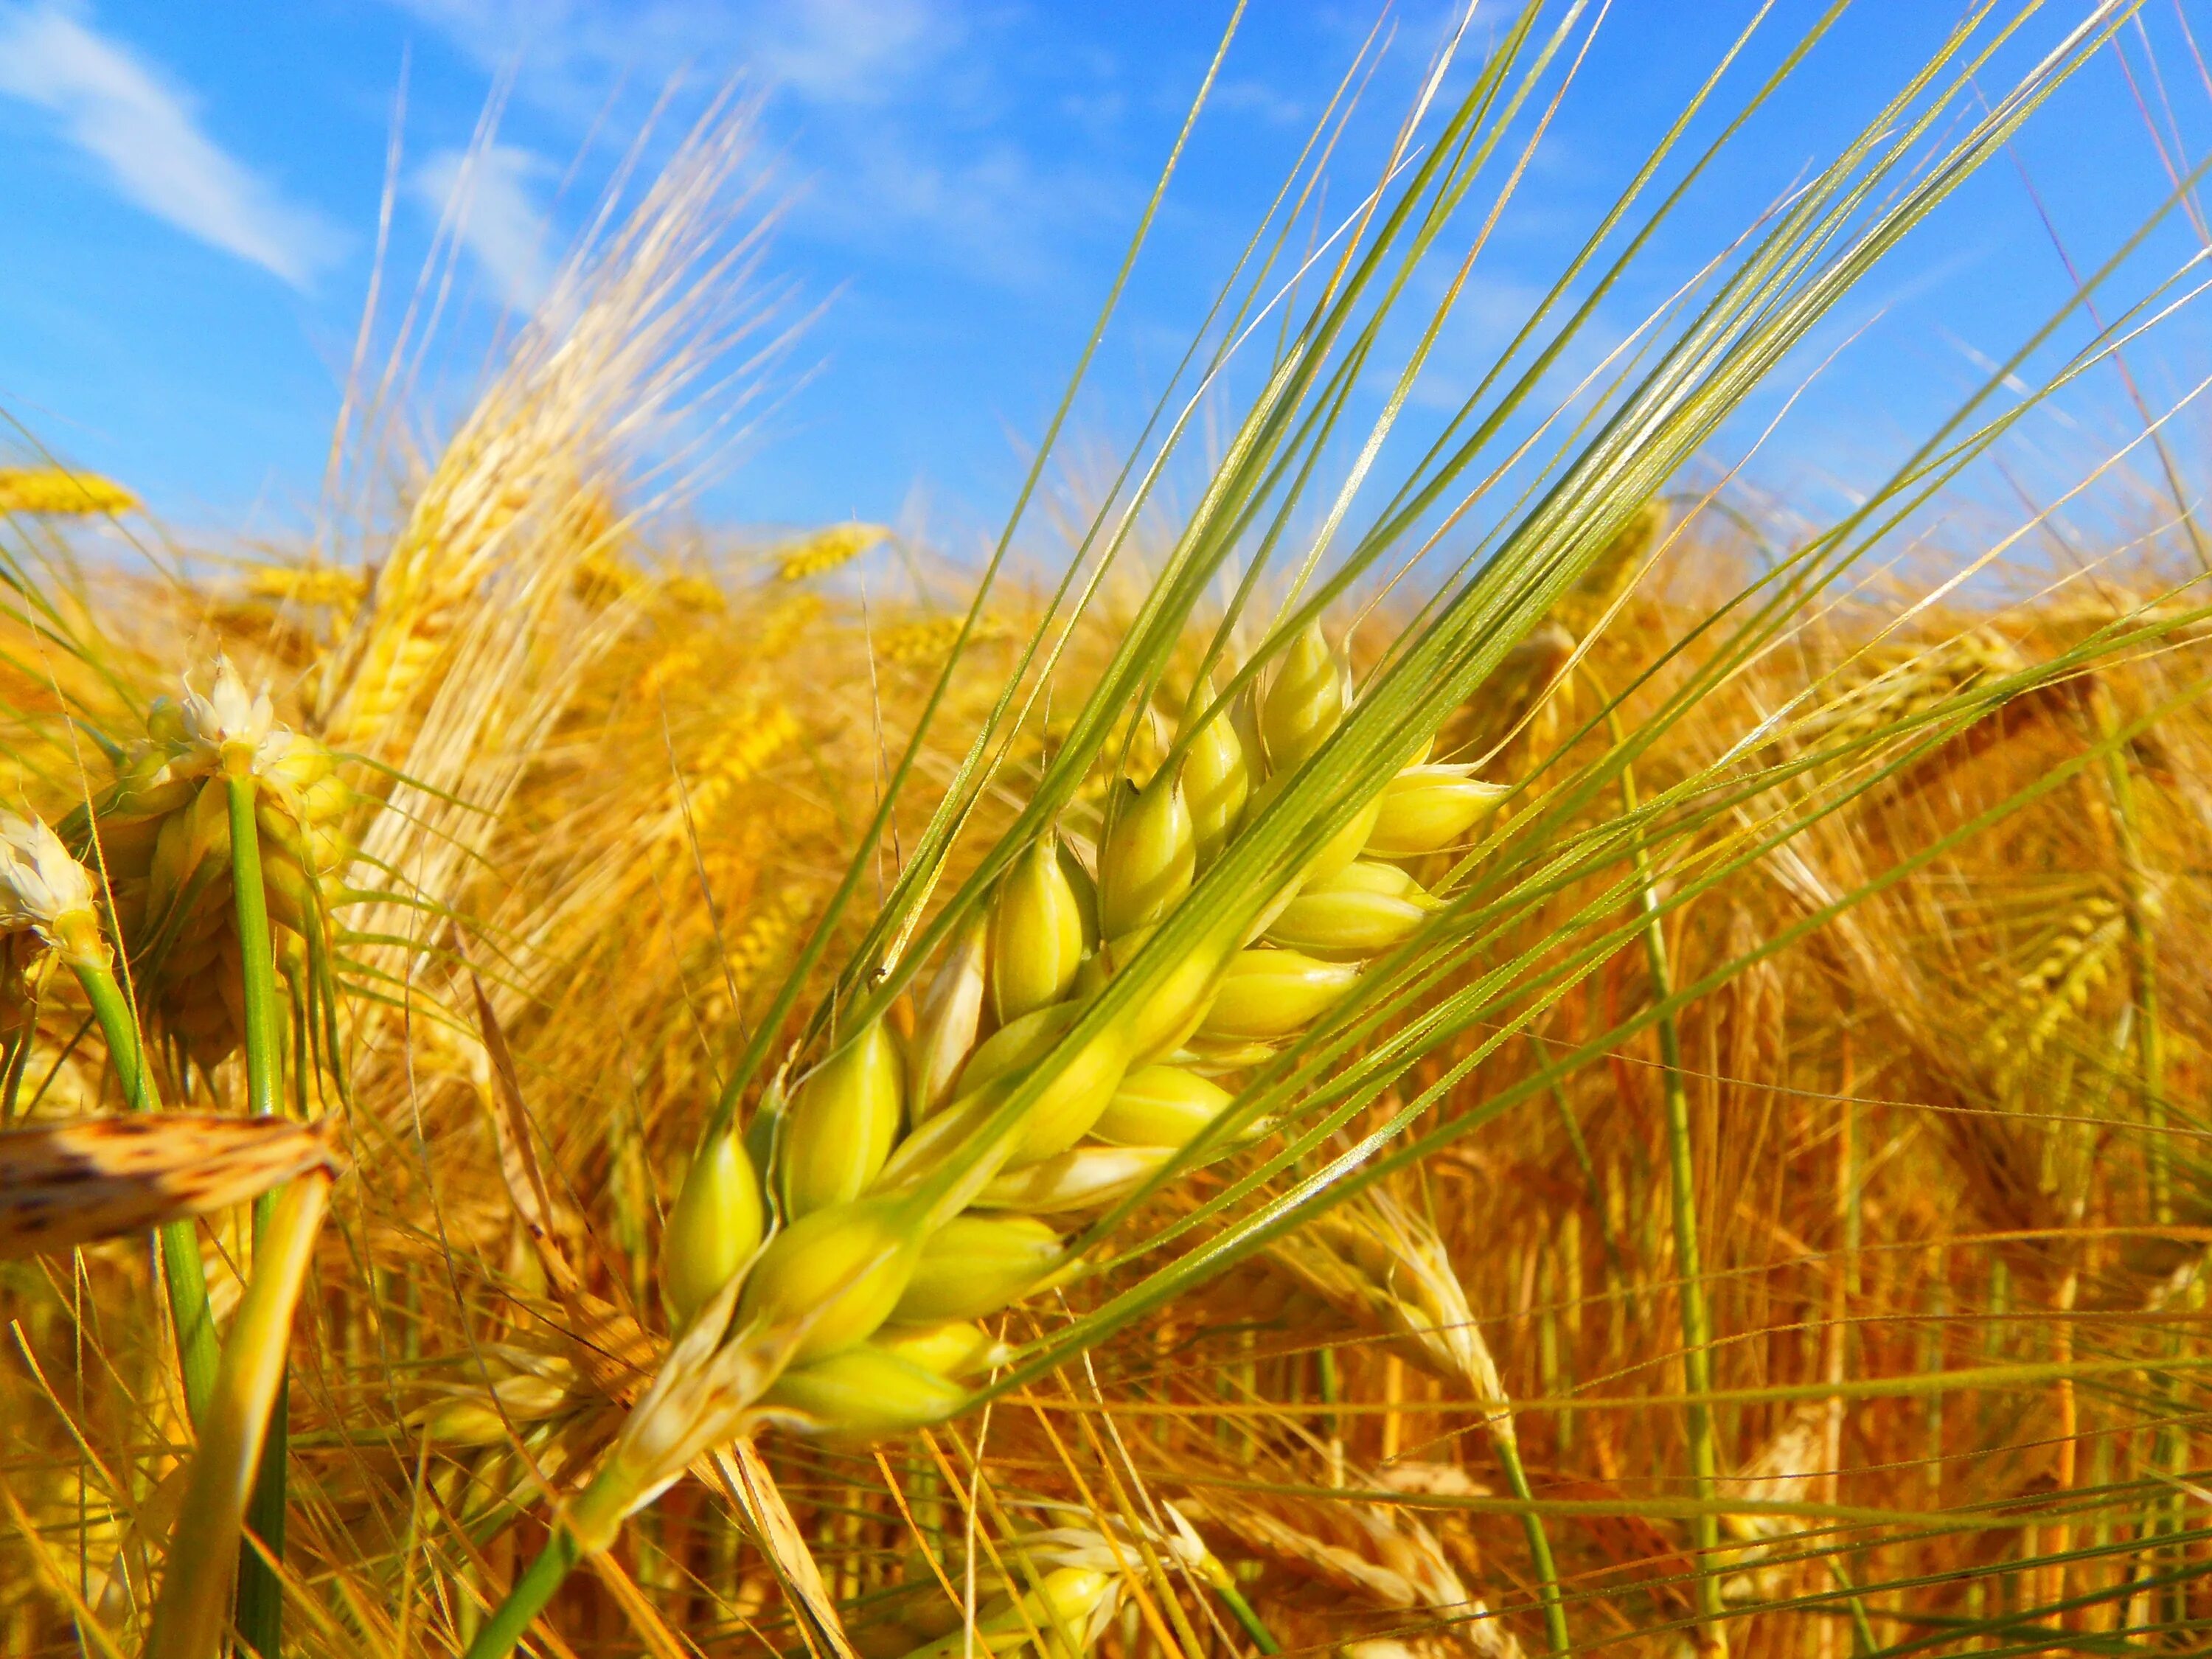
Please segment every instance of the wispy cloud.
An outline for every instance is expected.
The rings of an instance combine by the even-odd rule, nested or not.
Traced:
[[[552,171],[544,159],[520,147],[493,143],[471,151],[446,149],[431,155],[415,173],[410,182],[416,196],[434,214],[453,216],[456,235],[508,306],[523,312],[533,309],[550,283],[550,219],[537,201],[532,184]]]
[[[771,94],[766,128],[779,177],[799,187],[786,227],[791,234],[872,253],[883,251],[1007,289],[1036,289],[1063,275],[1067,246],[1130,204],[1131,191],[1119,175],[1006,127],[1005,115],[1018,100],[1008,55],[1012,12],[939,0],[390,0],[493,71],[513,74],[523,104],[580,127],[599,121],[613,87],[653,87],[676,75],[708,85],[724,75],[747,77]]]
[[[609,67],[653,76],[740,64],[813,106],[876,105],[896,94],[938,60],[959,33],[956,11],[936,0],[391,0],[488,64],[520,62],[532,82],[590,106]]]
[[[1020,146],[999,142],[927,147],[895,141],[854,143],[837,155],[803,204],[802,228],[847,247],[892,254],[911,264],[957,270],[1000,287],[1035,289],[1064,275],[1066,246],[1104,221],[1133,212],[1132,191],[1120,182],[1062,165],[1043,164]]]
[[[48,112],[64,137],[103,166],[113,187],[125,198],[194,238],[264,268],[295,287],[304,287],[339,254],[343,239],[312,209],[292,204],[203,132],[191,97],[122,44],[94,29],[83,10],[47,0],[33,4],[0,4],[0,94]]]
[[[1440,410],[1456,409],[1497,366],[1498,360],[1547,293],[1544,286],[1516,276],[1478,270],[1469,276],[1434,350],[1426,373],[1411,396],[1414,406]],[[1628,337],[1602,309],[1589,319],[1546,373],[1535,403],[1548,409],[1547,400],[1565,398],[1607,366],[1608,358]],[[1443,298],[1442,272],[1431,271],[1416,281],[1437,301]],[[1556,307],[1550,316],[1552,328],[1565,323],[1572,307]],[[1515,361],[1525,368],[1540,347],[1523,347]],[[1538,335],[1540,343],[1551,337],[1548,327]]]
[[[1304,104],[1265,82],[1246,78],[1224,80],[1216,87],[1211,100],[1215,107],[1232,112],[1248,114],[1277,125],[1293,125],[1307,118]]]
[[[752,44],[756,58],[773,81],[818,103],[872,103],[879,100],[939,54],[951,32],[951,23],[924,0],[786,0],[763,9]]]

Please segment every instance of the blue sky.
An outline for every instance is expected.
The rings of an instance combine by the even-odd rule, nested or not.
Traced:
[[[702,510],[729,521],[796,525],[857,514],[970,538],[1001,516],[1230,12],[1214,0],[1091,6],[999,0],[305,0],[186,7],[150,0],[0,0],[0,410],[71,461],[122,477],[180,526],[283,533],[310,521],[371,266],[390,151],[399,145],[387,270],[403,290],[422,259],[489,97],[507,88],[495,144],[475,175],[459,295],[422,396],[425,420],[446,418],[475,381],[506,306],[528,306],[654,99],[678,75],[678,118],[735,75],[763,90],[760,150],[787,206],[765,261],[791,312],[823,308],[777,368],[760,427],[718,463]],[[2212,7],[2151,0],[2146,27],[2063,92],[2017,147],[1911,243],[1823,338],[1857,336],[1759,462],[1770,486],[1850,489],[2065,295],[2065,270],[2025,179],[2077,264],[2094,264],[2168,188],[2151,128],[2171,118],[2185,154],[2206,127],[2207,88],[2182,21],[2212,45]],[[1254,0],[1077,424],[1086,444],[1125,442],[1377,14],[1373,4]],[[1440,356],[1434,399],[1466,382],[1753,9],[1747,0],[1616,0]],[[1932,46],[1957,9],[1936,0],[1866,0],[1685,210],[1606,321],[1617,335],[1854,128]],[[1394,11],[1395,37],[1338,167],[1347,193],[1364,182],[1439,29],[1443,8],[1423,0]],[[2185,323],[2139,368],[2154,403],[2186,383],[2201,335]],[[1768,63],[1814,9],[1785,0],[1751,61]],[[2060,0],[2004,61],[2015,64],[2081,9]],[[2125,425],[2109,386],[2077,418]],[[2192,249],[2185,224],[2154,248],[2168,268]]]

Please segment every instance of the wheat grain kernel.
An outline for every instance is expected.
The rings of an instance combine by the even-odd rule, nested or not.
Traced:
[[[1243,950],[1231,959],[1211,1010],[1198,1030],[1199,1038],[1236,1042],[1266,1042],[1286,1037],[1304,1027],[1349,990],[1359,975],[1356,965],[1329,963],[1297,951],[1266,948]]]
[[[1310,884],[1275,917],[1266,936],[1271,943],[1329,960],[1356,960],[1393,948],[1412,936],[1433,907],[1433,902],[1410,876],[1391,866],[1357,860],[1326,880]]]
[[[1341,722],[1352,700],[1349,672],[1316,623],[1309,624],[1291,645],[1259,705],[1259,724],[1271,770],[1279,773],[1294,769],[1317,750]]]
[[[866,1341],[890,1317],[914,1272],[919,1243],[911,1221],[895,1203],[873,1199],[814,1211],[787,1226],[772,1239],[750,1273],[738,1304],[738,1322],[759,1321],[770,1327],[804,1322],[805,1328],[792,1358],[795,1364]]]
[[[1251,763],[1238,737],[1232,713],[1226,710],[1203,726],[1194,738],[1183,764],[1181,783],[1192,823],[1197,866],[1202,870],[1216,859],[1243,821],[1252,784]]]
[[[1173,1147],[1185,1145],[1208,1126],[1234,1100],[1231,1092],[1210,1080],[1173,1066],[1152,1065],[1127,1076],[1091,1131],[1097,1139],[1127,1147]]]
[[[989,932],[989,975],[994,1012],[1002,1024],[1060,1000],[1073,987],[1079,964],[1093,940],[1086,926],[1083,897],[1070,876],[1055,836],[1041,837],[1008,871],[993,908]]]
[[[868,1342],[785,1370],[761,1398],[763,1406],[801,1413],[811,1431],[858,1437],[878,1437],[908,1431],[954,1416],[966,1403],[969,1391],[912,1358]]]
[[[674,1324],[679,1328],[738,1271],[759,1247],[764,1227],[764,1208],[759,1181],[739,1137],[733,1130],[717,1136],[696,1154],[669,1215],[662,1243],[663,1285]]]
[[[1196,847],[1193,823],[1179,781],[1157,774],[1141,791],[1125,781],[1100,854],[1098,890],[1101,932],[1109,939],[1156,923],[1189,891],[1195,872]]]
[[[877,1020],[825,1060],[802,1083],[791,1105],[781,1157],[782,1200],[790,1213],[795,1217],[859,1197],[882,1169],[898,1136],[903,1109],[903,1064],[892,1035]]]
[[[1496,810],[1510,791],[1510,786],[1483,781],[1468,775],[1469,768],[1453,765],[1420,765],[1401,771],[1385,785],[1365,850],[1370,857],[1390,859],[1415,857],[1444,849],[1462,841],[1473,829]]]
[[[1002,1309],[1029,1291],[1060,1263],[1060,1239],[1050,1226],[1032,1218],[964,1215],[954,1218],[927,1240],[891,1316],[904,1323],[981,1318]]]

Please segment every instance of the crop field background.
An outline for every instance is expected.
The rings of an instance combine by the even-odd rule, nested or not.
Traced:
[[[856,519],[733,529],[684,482],[738,427],[772,434],[808,347],[804,309],[770,302],[778,254],[756,102],[727,96],[638,161],[449,417],[415,396],[454,249],[373,301],[311,528],[184,532],[16,410],[0,476],[0,1653],[809,1656],[834,1659],[1789,1656],[2200,1652],[2212,1627],[2212,1426],[2206,1391],[2212,1064],[2212,556],[2190,324],[2203,284],[2196,13],[2112,3],[1975,7],[1776,199],[1750,199],[1628,331],[1590,323],[1740,113],[1789,106],[1829,18],[1791,15],[1771,68],[1685,86],[1682,117],[1588,245],[1563,243],[1480,374],[1427,402],[1436,349],[1601,15],[1537,3],[1419,35],[1409,108],[1363,104],[1371,37],[1279,192],[1258,196],[1148,422],[1087,432],[1077,390],[1115,333],[1119,279],[994,529],[961,541]],[[2124,60],[2166,171],[2148,220],[2079,258],[2053,315],[1954,386],[1889,470],[1864,485],[1778,497],[1750,462],[1846,338],[1844,296],[2008,149],[2070,75]],[[1332,155],[1373,127],[1379,167]]]

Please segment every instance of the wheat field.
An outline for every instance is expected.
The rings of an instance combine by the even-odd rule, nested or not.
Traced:
[[[10,1654],[606,1655],[1212,1659],[1260,1654],[1878,1656],[2199,1650],[2212,1616],[2203,1400],[2212,835],[2206,562],[2153,426],[1985,534],[1915,517],[2187,289],[2188,270],[2130,276],[2070,355],[2002,364],[1891,478],[1831,519],[1759,499],[1714,459],[1717,430],[1851,284],[2128,19],[2112,3],[2006,81],[1980,55],[2014,13],[1984,8],[1888,109],[1563,401],[1516,368],[1410,462],[1353,388],[1423,372],[1425,305],[1401,272],[1468,258],[1468,213],[1516,190],[1524,106],[1589,20],[1532,5],[1424,87],[1381,179],[1321,253],[1301,253],[1328,132],[1274,207],[1153,428],[1102,478],[1044,442],[997,545],[941,548],[869,523],[732,536],[698,524],[636,436],[777,351],[744,107],[720,105],[573,259],[460,419],[428,441],[386,375],[350,399],[325,525],[294,545],[182,550],[126,488],[40,452],[0,472],[0,702],[12,812],[0,824],[0,1650]],[[1580,325],[1565,305],[1531,319],[1533,357]],[[2101,541],[2069,532],[2076,488],[2106,502]],[[1227,440],[1194,458],[1206,399],[1228,398]],[[1562,269],[1563,295],[1632,243]]]

